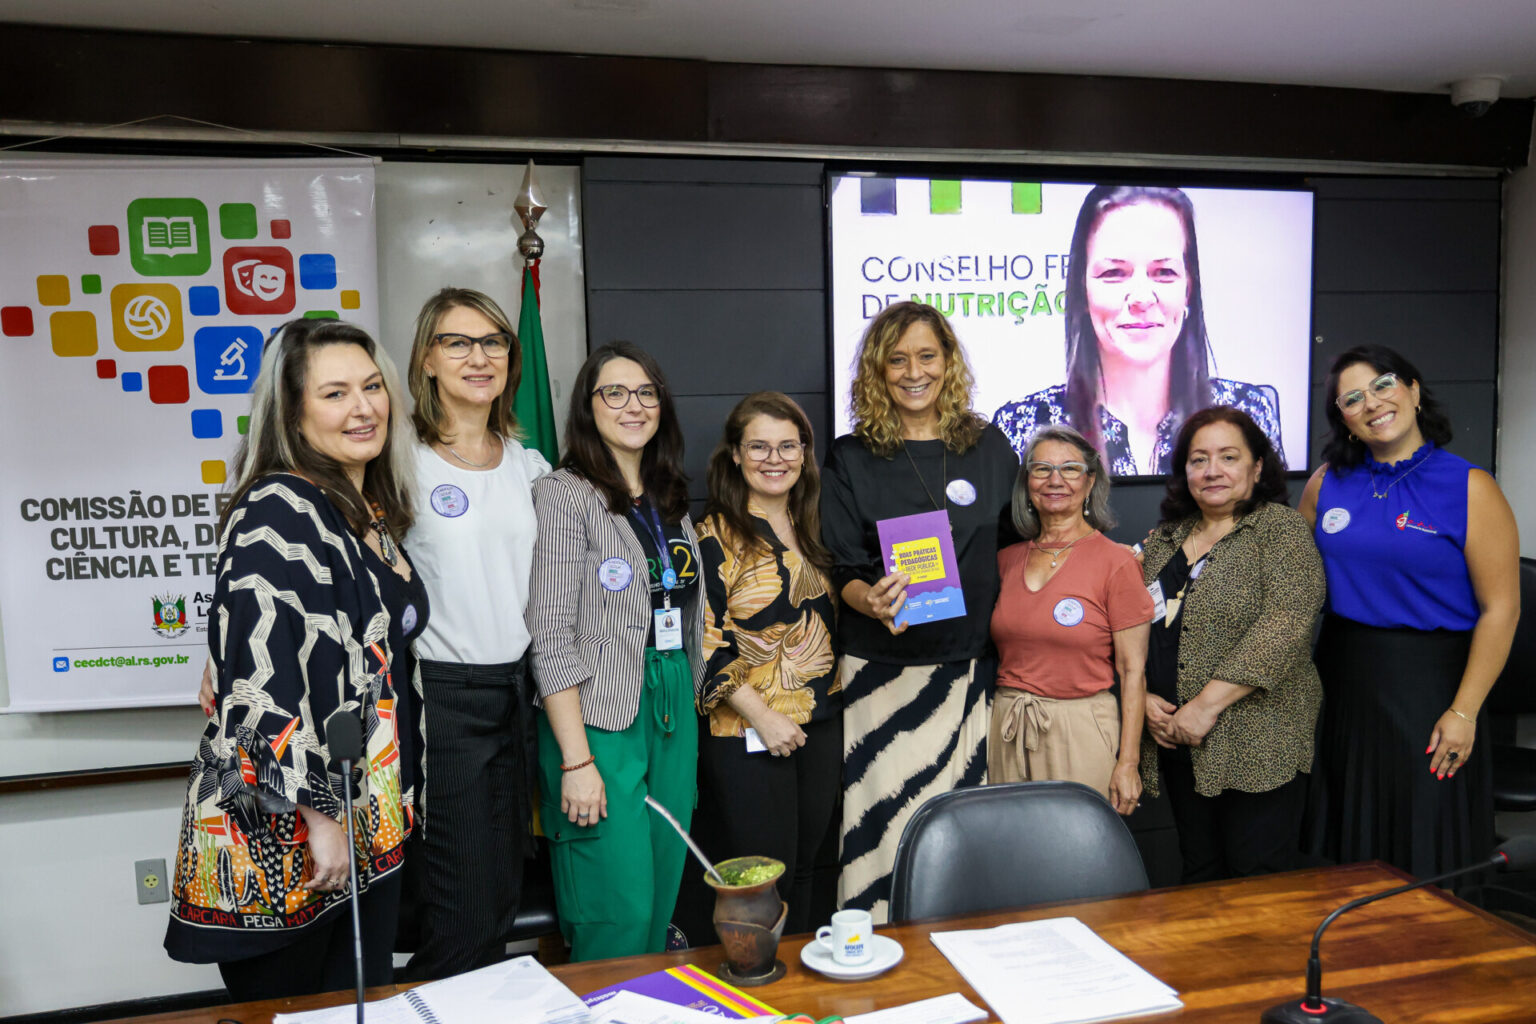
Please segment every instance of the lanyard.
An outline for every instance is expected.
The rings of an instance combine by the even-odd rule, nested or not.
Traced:
[[[655,544],[662,564],[661,583],[666,594],[665,605],[670,608],[670,591],[677,586],[678,576],[672,564],[660,518],[653,503],[647,498],[644,503],[650,514],[649,523],[635,511],[635,516]]]

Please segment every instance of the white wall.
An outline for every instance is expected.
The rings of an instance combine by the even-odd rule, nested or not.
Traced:
[[[137,905],[133,874],[134,860],[173,856],[185,783],[178,780],[9,795],[0,799],[0,1016],[223,987],[216,967],[183,965],[171,961],[161,948],[167,921],[167,903]]]
[[[1536,424],[1536,168],[1528,166],[1507,178],[1504,190],[1504,235],[1501,292],[1501,357],[1498,417],[1498,455],[1499,481],[1516,514],[1523,556],[1536,556]]]

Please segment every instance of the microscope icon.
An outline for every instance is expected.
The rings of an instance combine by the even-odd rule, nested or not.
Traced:
[[[219,367],[214,368],[212,379],[216,381],[247,381],[248,377],[244,354],[249,345],[242,339],[236,336],[219,356]]]

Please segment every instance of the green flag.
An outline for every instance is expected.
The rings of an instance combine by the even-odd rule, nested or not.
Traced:
[[[536,270],[530,266],[524,271],[518,334],[521,347],[522,365],[521,379],[514,400],[514,413],[525,436],[524,447],[541,452],[552,466],[558,462],[558,446],[538,299]]]

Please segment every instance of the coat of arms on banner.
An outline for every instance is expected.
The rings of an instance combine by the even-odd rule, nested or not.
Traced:
[[[157,634],[168,638],[178,636],[189,628],[187,619],[185,595],[165,595],[153,597],[154,615],[153,628]]]

